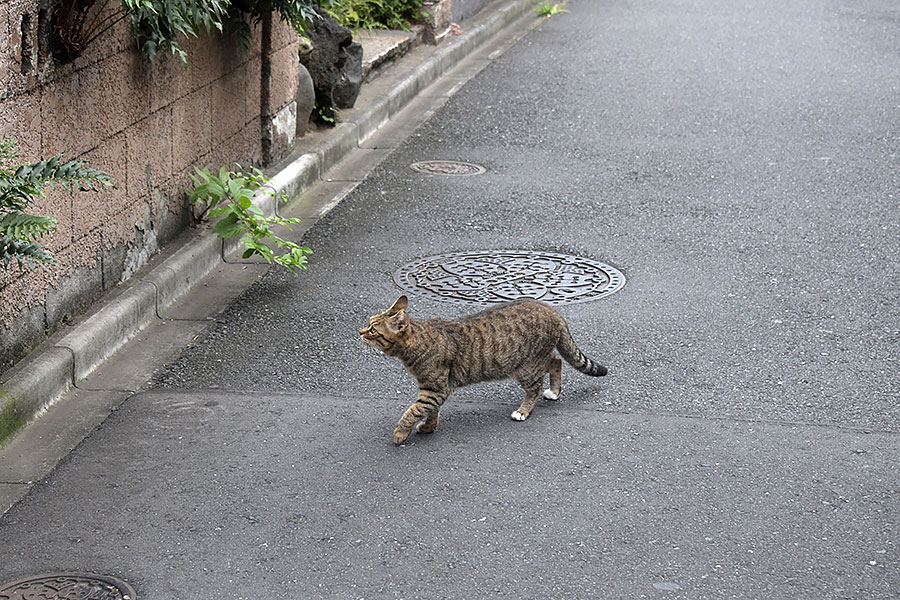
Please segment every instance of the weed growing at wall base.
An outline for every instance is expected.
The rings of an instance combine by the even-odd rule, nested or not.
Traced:
[[[233,238],[241,235],[245,250],[242,256],[246,259],[256,255],[263,257],[269,264],[278,264],[295,273],[307,268],[307,255],[313,253],[311,249],[279,237],[271,230],[272,226],[281,225],[290,230],[290,225],[300,224],[299,218],[266,217],[258,206],[253,204],[252,199],[268,180],[258,169],[252,167],[244,173],[240,165],[236,165],[239,171],[230,171],[222,167],[217,176],[210,173],[209,168],[195,169],[196,176],[190,175],[195,187],[189,196],[190,203],[206,205],[199,218],[219,218],[212,231],[222,238]],[[276,254],[271,245],[275,246],[282,253]],[[268,193],[275,198],[275,192]]]
[[[548,3],[550,2],[542,2],[538,5],[537,12],[538,16],[550,17],[556,14],[565,13],[569,11],[564,10],[559,3],[553,4]]]

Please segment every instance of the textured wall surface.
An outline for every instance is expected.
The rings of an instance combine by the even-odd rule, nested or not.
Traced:
[[[276,18],[253,27],[253,42],[248,50],[217,34],[184,41],[189,57],[186,71],[174,56],[159,54],[154,65],[137,50],[126,18],[94,40],[82,55],[69,64],[58,64],[49,53],[46,11],[36,0],[0,0],[0,136],[16,138],[21,162],[29,162],[63,153],[66,159],[78,158],[111,174],[118,188],[108,193],[51,191],[34,203],[30,211],[59,219],[58,230],[41,241],[54,252],[57,264],[47,270],[21,271],[13,265],[0,272],[0,372],[107,290],[130,277],[165,243],[190,224],[185,195],[194,167],[270,163],[285,156],[294,140],[293,104],[297,89],[297,37],[291,28]],[[119,2],[108,2],[108,10],[118,10]]]
[[[474,15],[492,0],[452,0],[451,11],[451,19],[456,22],[460,22]]]

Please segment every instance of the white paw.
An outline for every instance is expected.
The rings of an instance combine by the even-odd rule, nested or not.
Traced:
[[[527,420],[528,416],[521,413],[517,410],[511,414],[511,418],[514,420],[518,421],[522,421]]]
[[[548,389],[543,392],[543,396],[545,399],[552,400],[558,400],[559,396],[555,393],[553,392],[549,389]]]

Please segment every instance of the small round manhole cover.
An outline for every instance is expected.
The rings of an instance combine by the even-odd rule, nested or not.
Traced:
[[[135,600],[136,596],[134,590],[125,582],[117,578],[109,576],[79,573],[54,573],[28,577],[0,585],[0,600],[29,600],[33,599],[60,600]]]
[[[403,266],[394,273],[394,280],[402,289],[415,293],[420,293],[450,302],[485,305],[523,298],[534,298],[551,305],[574,304],[598,299],[618,291],[625,283],[624,274],[609,265],[586,258],[547,252],[511,251],[480,251],[445,254],[427,257]]]
[[[415,171],[428,174],[449,175],[461,176],[468,175],[475,175],[484,173],[487,170],[482,166],[466,162],[447,160],[430,160],[413,163],[409,166]]]

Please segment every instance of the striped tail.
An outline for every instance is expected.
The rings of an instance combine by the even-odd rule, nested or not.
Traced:
[[[567,326],[565,326],[556,347],[563,359],[579,371],[589,376],[605,376],[608,371],[606,367],[586,356],[576,345],[569,331]]]

